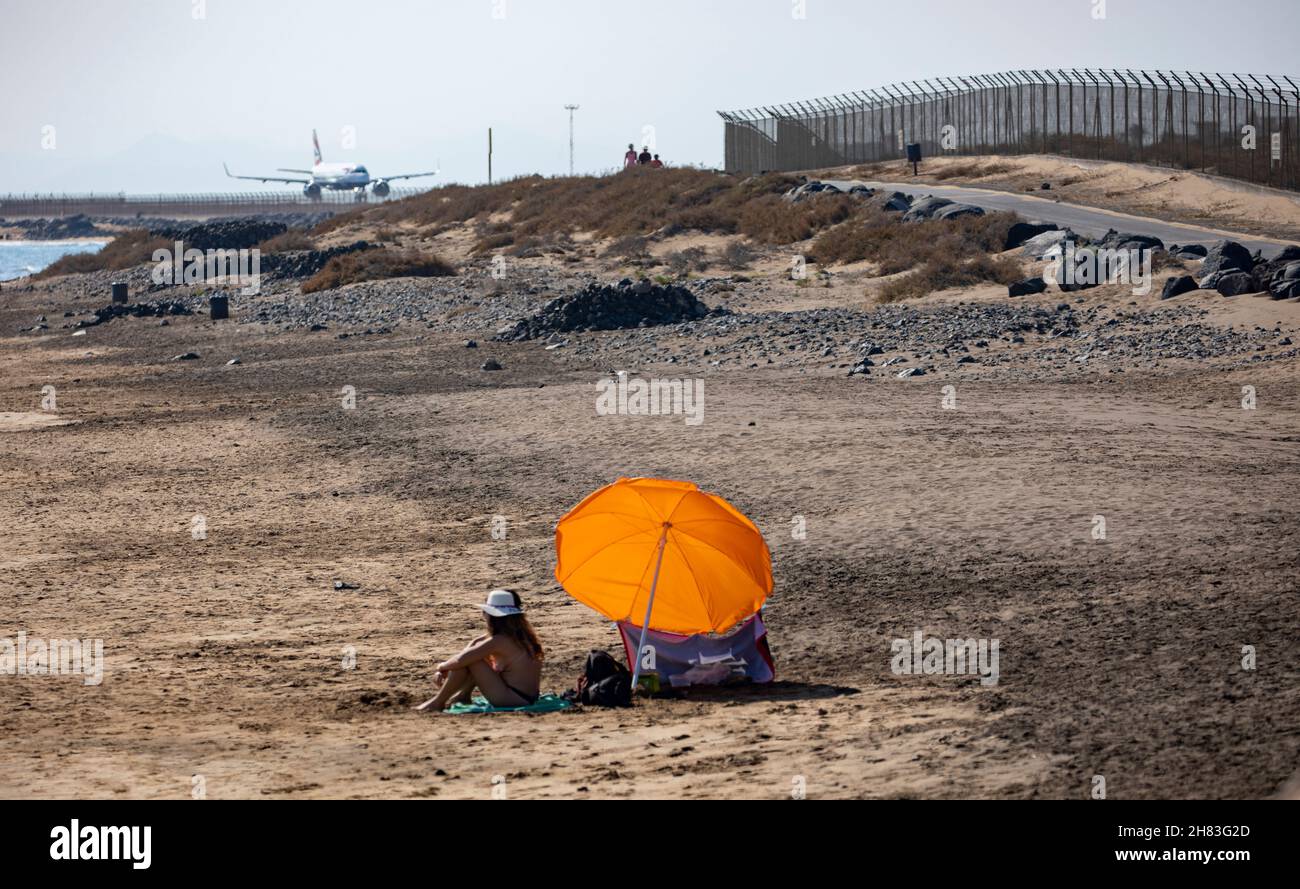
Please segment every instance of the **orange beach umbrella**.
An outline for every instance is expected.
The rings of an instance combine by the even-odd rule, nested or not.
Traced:
[[[643,647],[647,628],[685,635],[724,631],[757,612],[773,588],[769,548],[755,524],[721,497],[701,491],[694,483],[650,478],[623,478],[589,495],[559,521],[556,531],[556,580],[575,598],[614,621],[641,619]],[[634,688],[640,660],[634,669]]]

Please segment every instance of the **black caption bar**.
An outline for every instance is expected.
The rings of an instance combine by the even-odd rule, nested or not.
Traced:
[[[640,819],[633,808],[596,820],[578,810],[502,814],[476,806],[433,802],[115,801],[91,802],[26,801],[8,804],[0,841],[4,861],[12,867],[136,877],[201,873],[206,877],[243,874],[341,877],[353,873],[369,876],[434,864],[425,857],[435,848],[454,858],[485,852],[522,867],[537,865],[526,850],[552,850],[559,860],[579,859],[596,826],[630,854],[671,855],[684,842],[745,854],[785,855],[801,849],[819,859],[842,859],[869,868],[943,862],[954,867],[964,858],[1013,872],[1040,866],[1045,857],[1070,869],[1120,868],[1151,873],[1197,866],[1217,875],[1259,863],[1277,865],[1289,860],[1284,844],[1295,836],[1296,820],[1291,807],[1259,802],[878,802],[822,807],[816,815],[793,811],[815,802],[795,801],[737,815],[697,802],[645,816],[642,823],[664,830],[659,837],[633,829]],[[485,847],[505,843],[496,853]]]

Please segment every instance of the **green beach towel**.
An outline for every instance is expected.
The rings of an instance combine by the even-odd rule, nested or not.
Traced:
[[[482,695],[476,695],[470,704],[458,703],[447,707],[444,712],[451,714],[507,713],[523,712],[528,713],[544,713],[555,712],[571,707],[571,702],[557,695],[551,694],[544,694],[533,704],[516,707],[493,707]]]

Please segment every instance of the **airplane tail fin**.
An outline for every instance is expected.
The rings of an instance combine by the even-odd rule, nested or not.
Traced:
[[[322,156],[316,131],[314,128],[313,131],[314,162],[318,165],[322,163]]]

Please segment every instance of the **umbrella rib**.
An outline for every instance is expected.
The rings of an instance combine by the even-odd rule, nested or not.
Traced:
[[[710,522],[716,522],[725,524],[742,529],[749,532],[757,532],[756,526],[746,524],[722,517],[699,517],[701,518],[685,519],[674,523],[674,527],[689,523]]]
[[[645,517],[634,516],[626,512],[611,510],[600,510],[596,511],[584,512],[580,514],[568,517],[567,521],[578,521],[592,516],[611,515],[623,517],[632,520],[646,521]]]
[[[665,517],[655,507],[635,485],[630,487],[655,515],[660,517],[661,522],[669,520],[686,497],[692,491],[683,491],[677,502],[673,504],[672,508]]]
[[[605,550],[614,545],[637,535],[644,533],[644,529],[638,529],[637,531],[623,537],[607,542],[567,573],[560,583],[562,584],[595,557]]]

